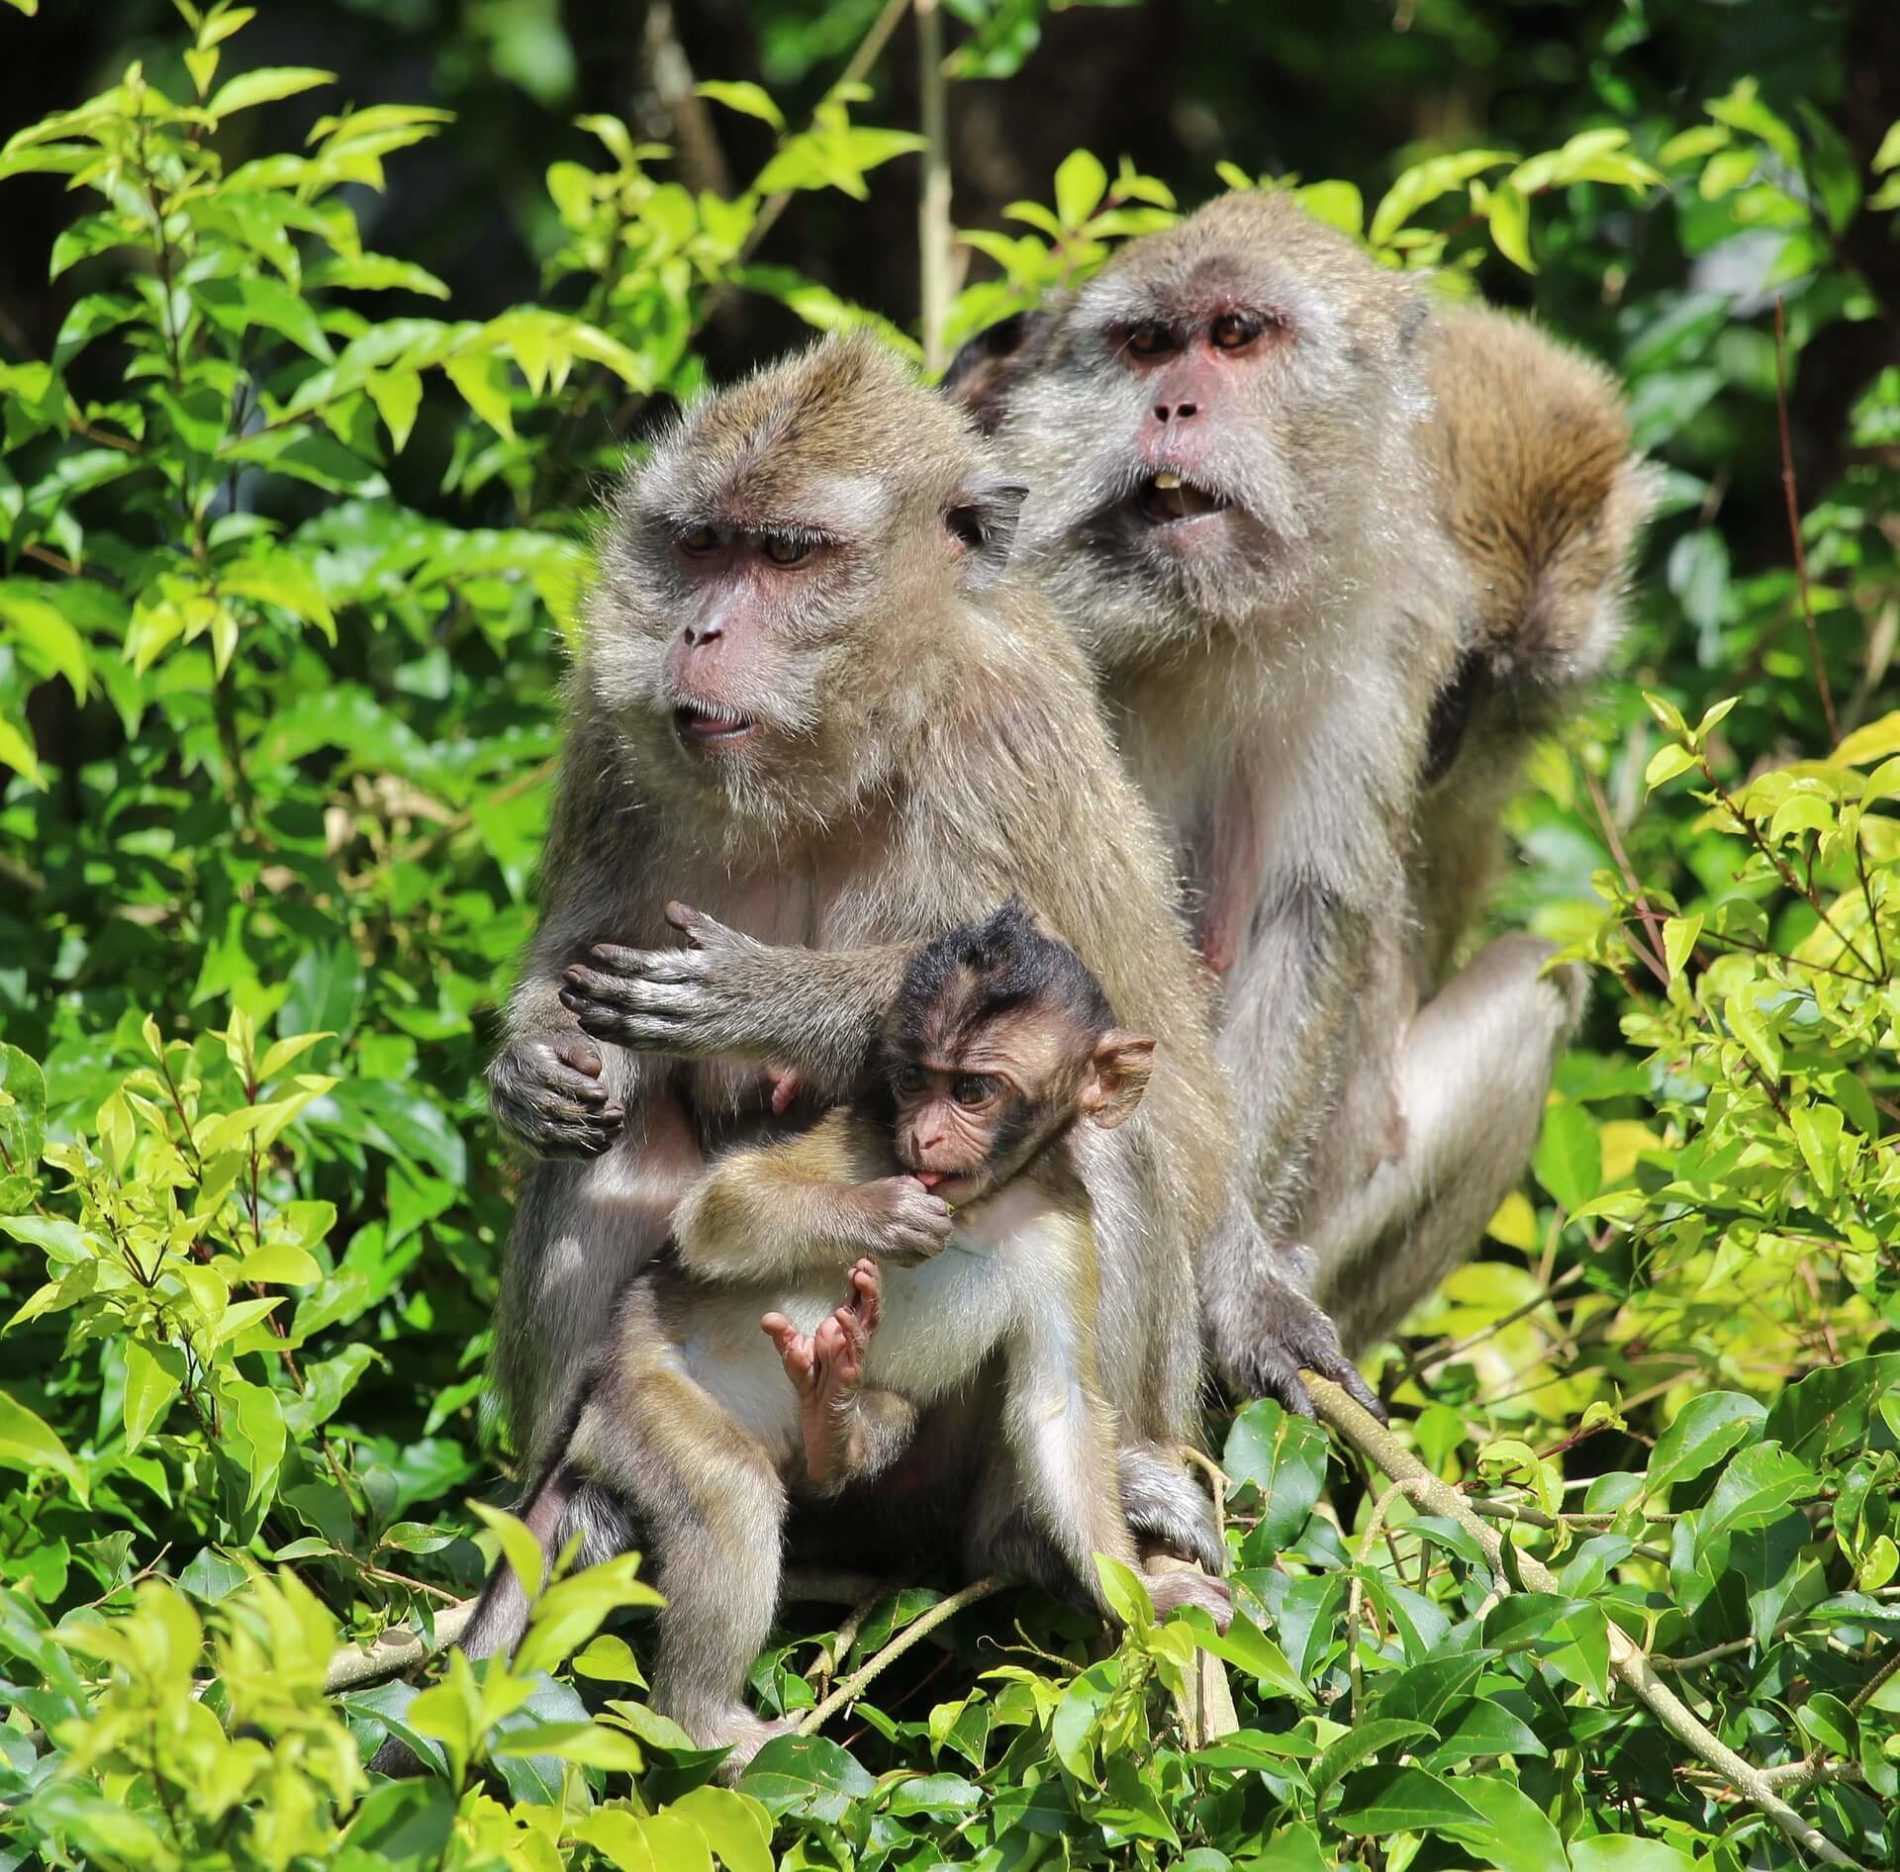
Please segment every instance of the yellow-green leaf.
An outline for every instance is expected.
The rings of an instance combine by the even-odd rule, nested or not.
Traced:
[[[1680,975],[1694,949],[1703,929],[1703,917],[1699,914],[1685,917],[1672,915],[1663,922],[1663,944],[1664,958],[1672,978]]]
[[[34,788],[44,791],[47,783],[33,747],[24,734],[11,722],[0,716],[0,763],[15,770]]]
[[[1831,758],[1836,762],[1847,765],[1861,765],[1900,753],[1900,710],[1896,710],[1851,732],[1840,741]]]
[[[503,1555],[513,1570],[526,1597],[532,1602],[540,1593],[544,1574],[544,1559],[540,1542],[522,1521],[514,1515],[479,1501],[470,1501],[469,1507],[498,1537]]]
[[[0,1465],[35,1473],[50,1470],[60,1475],[83,1504],[88,1496],[85,1476],[55,1431],[32,1411],[5,1392],[0,1392]]]
[[[59,609],[46,600],[10,584],[0,590],[0,620],[32,654],[32,660],[47,672],[64,676],[78,698],[85,701],[89,690],[89,668],[84,640]]]
[[[704,81],[695,86],[698,95],[765,122],[782,134],[786,126],[783,114],[767,92],[755,83],[740,81]]]
[[[134,1452],[147,1434],[161,1421],[181,1389],[185,1368],[183,1355],[173,1346],[151,1347],[135,1340],[126,1345],[123,1415],[128,1455]]]

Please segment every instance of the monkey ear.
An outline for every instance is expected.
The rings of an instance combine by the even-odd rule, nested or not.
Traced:
[[[1025,364],[1033,357],[1053,320],[1050,310],[1017,312],[978,333],[959,348],[938,387],[971,414],[984,435],[995,433],[1005,413],[1009,390]]]
[[[1028,488],[1018,483],[986,480],[966,485],[953,499],[945,514],[945,523],[953,538],[961,544],[965,558],[961,580],[968,589],[979,590],[993,583],[1005,570]]]
[[[1102,1129],[1113,1129],[1127,1120],[1140,1104],[1151,1073],[1156,1041],[1152,1037],[1113,1029],[1098,1040],[1091,1059],[1089,1075],[1079,1096],[1080,1107],[1093,1123]]]

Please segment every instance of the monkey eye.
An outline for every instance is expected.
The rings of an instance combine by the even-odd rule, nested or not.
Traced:
[[[1232,312],[1216,317],[1210,328],[1210,338],[1216,348],[1229,351],[1243,350],[1259,336],[1263,328],[1263,321],[1251,315]]]
[[[962,1075],[957,1078],[952,1089],[952,1095],[958,1105],[968,1108],[978,1107],[988,1102],[993,1093],[996,1081],[991,1077],[983,1075]]]
[[[813,548],[810,542],[790,535],[768,534],[761,541],[761,550],[771,564],[781,567],[790,567],[802,563],[811,556]]]
[[[708,525],[699,525],[678,536],[677,543],[680,550],[690,556],[698,557],[707,555],[717,549],[720,542],[717,530]]]
[[[1127,335],[1126,346],[1131,353],[1143,357],[1156,357],[1164,355],[1176,348],[1173,334],[1169,327],[1159,321],[1148,320],[1134,326]]]
[[[927,1076],[921,1068],[914,1066],[906,1066],[898,1070],[894,1076],[894,1089],[898,1095],[909,1098],[919,1097],[927,1087]]]

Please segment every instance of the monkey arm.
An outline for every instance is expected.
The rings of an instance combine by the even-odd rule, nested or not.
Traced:
[[[1380,1407],[1348,1360],[1327,1317],[1310,1296],[1311,1258],[1296,1238],[1316,1152],[1338,1147],[1324,1137],[1324,1122],[1337,1106],[1344,1037],[1350,1032],[1353,1004],[1375,964],[1373,922],[1314,880],[1297,878],[1269,893],[1255,924],[1252,945],[1228,982],[1228,1007],[1219,1047],[1236,1092],[1240,1136],[1248,1149],[1252,1204],[1238,1199],[1203,1244],[1200,1267],[1205,1327],[1218,1371],[1228,1385],[1249,1395],[1269,1395],[1302,1415],[1312,1412],[1299,1373],[1304,1368],[1336,1380],[1377,1411]]]
[[[543,1156],[597,1156],[622,1136],[630,1101],[638,1098],[650,1074],[633,1055],[591,1041],[560,997],[563,968],[587,943],[628,927],[632,914],[626,881],[639,873],[625,849],[629,835],[601,791],[614,785],[615,764],[602,750],[601,731],[584,710],[571,718],[557,801],[542,866],[545,904],[507,1009],[504,1040],[488,1071],[492,1109],[502,1128]]]
[[[798,1069],[823,1096],[848,1097],[862,1080],[886,1012],[895,998],[915,944],[899,942],[838,951],[761,943],[682,905],[668,905],[668,919],[688,937],[685,947],[645,951],[597,943],[582,964],[568,969],[562,999],[587,1035],[631,1049],[692,1058],[723,1056],[778,1062]]]
[[[946,1204],[908,1176],[894,1175],[895,1164],[885,1129],[847,1107],[833,1107],[811,1129],[783,1141],[727,1151],[694,1183],[673,1215],[673,1234],[680,1266],[698,1278],[723,1282],[766,1282],[812,1270],[839,1271],[866,1253],[902,1264],[928,1258],[948,1239],[951,1212]]]

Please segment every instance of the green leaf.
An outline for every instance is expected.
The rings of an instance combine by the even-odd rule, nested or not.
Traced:
[[[1527,198],[1511,183],[1505,181],[1491,191],[1486,206],[1492,239],[1500,252],[1526,273],[1536,273],[1529,243],[1530,212]]]
[[[50,1470],[60,1476],[83,1504],[89,1499],[86,1477],[54,1430],[36,1414],[5,1392],[0,1390],[0,1464],[32,1474]]]
[[[1815,1463],[1862,1444],[1869,1434],[1875,1403],[1900,1387],[1900,1352],[1890,1352],[1818,1368],[1787,1388],[1768,1411],[1763,1434],[1806,1462]]]
[[[1663,922],[1663,944],[1664,958],[1672,979],[1679,977],[1693,953],[1703,929],[1703,918],[1700,914],[1688,917],[1670,916]]]
[[[1327,1747],[1308,1774],[1315,1801],[1323,1803],[1328,1790],[1348,1772],[1390,1748],[1395,1750],[1434,1732],[1423,1722],[1375,1717],[1358,1721]]]
[[[214,120],[265,103],[278,101],[336,81],[336,73],[312,68],[260,68],[230,78],[210,99],[204,108]]]
[[[1499,1774],[1463,1774],[1457,1778],[1456,1792],[1480,1812],[1486,1825],[1467,1829],[1448,1826],[1443,1830],[1466,1842],[1480,1857],[1503,1872],[1571,1872],[1563,1841],[1547,1814],[1519,1788]]]
[[[1625,1835],[1599,1835],[1588,1838],[1573,1838],[1568,1845],[1572,1872],[1699,1872],[1700,1862],[1690,1855],[1662,1841]]]
[[[1532,1168],[1540,1184],[1566,1209],[1577,1210],[1599,1193],[1602,1183],[1601,1145],[1597,1125],[1583,1105],[1560,1099],[1547,1106]]]
[[[127,1454],[135,1450],[149,1432],[162,1419],[182,1387],[185,1374],[185,1356],[174,1346],[151,1346],[135,1340],[126,1345],[123,1413]]]
[[[1054,182],[1054,198],[1058,215],[1064,229],[1071,230],[1081,227],[1100,205],[1108,186],[1107,172],[1099,159],[1086,149],[1076,149],[1057,167]]]
[[[1464,1800],[1448,1781],[1425,1770],[1409,1766],[1380,1766],[1359,1771],[1347,1780],[1334,1820],[1341,1830],[1352,1834],[1371,1835],[1446,1826],[1470,1826],[1482,1819],[1477,1810]]]
[[[1697,766],[1696,757],[1688,750],[1676,744],[1666,744],[1658,749],[1646,765],[1644,778],[1646,786],[1651,791]]]
[[[760,1802],[736,1790],[701,1785],[669,1804],[668,1815],[697,1829],[728,1872],[773,1872],[772,1818]],[[921,1782],[900,1783],[892,1799],[891,1811],[939,1811],[937,1807],[899,1808],[898,1801],[904,1787],[918,1788]],[[929,1777],[930,1784],[955,1784],[977,1795],[971,1784],[947,1775]]]
[[[1722,1534],[1766,1526],[1777,1518],[1795,1501],[1815,1492],[1821,1484],[1816,1472],[1772,1440],[1757,1443],[1734,1457],[1719,1479],[1699,1522],[1695,1550],[1702,1557]]]
[[[1156,1622],[1153,1603],[1144,1581],[1126,1564],[1106,1554],[1096,1553],[1094,1558],[1104,1597],[1109,1607],[1123,1624],[1138,1629],[1146,1629]]]
[[[740,81],[702,81],[695,87],[697,94],[734,110],[765,122],[781,133],[787,128],[783,114],[767,92],[756,83]]]
[[[1900,753],[1900,710],[1895,710],[1852,731],[1842,738],[1830,758],[1836,763],[1851,766],[1863,765]]]
[[[1324,1488],[1330,1444],[1326,1434],[1312,1420],[1294,1416],[1269,1399],[1248,1404],[1234,1419],[1223,1450],[1222,1467],[1235,1482],[1252,1484],[1263,1496],[1259,1540],[1264,1549],[1281,1549],[1294,1543]]]
[[[47,784],[34,748],[20,728],[0,715],[0,763],[18,773],[35,789],[44,790]]]
[[[479,1501],[470,1501],[467,1506],[498,1538],[504,1559],[512,1569],[525,1597],[532,1603],[541,1593],[545,1567],[541,1542],[517,1516]]]
[[[1741,1393],[1714,1390],[1691,1398],[1659,1438],[1652,1451],[1643,1486],[1652,1496],[1692,1480],[1726,1457],[1729,1452],[1758,1433],[1767,1412],[1758,1401]]]
[[[90,674],[86,647],[80,634],[57,607],[29,589],[23,589],[24,581],[7,581],[0,585],[0,621],[20,644],[24,645],[39,669],[65,677],[77,698],[83,702],[89,694]]]

